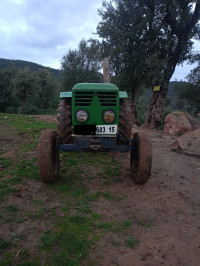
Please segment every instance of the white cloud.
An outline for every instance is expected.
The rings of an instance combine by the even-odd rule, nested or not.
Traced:
[[[28,60],[45,65],[59,68],[61,58],[69,48],[73,49],[77,47],[82,38],[88,39],[96,29],[97,24],[100,19],[97,14],[97,8],[100,8],[102,4],[102,0],[88,0],[84,1],[80,0],[50,0],[46,1],[36,0],[1,0],[0,3],[0,57],[4,58]]]

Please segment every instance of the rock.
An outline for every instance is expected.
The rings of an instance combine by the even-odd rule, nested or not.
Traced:
[[[165,119],[164,128],[164,132],[167,133],[174,135],[178,135],[178,134],[182,135],[197,129],[200,128],[200,120],[194,118],[188,115],[183,112],[177,111],[179,112],[174,112],[167,115]]]
[[[191,155],[198,157],[200,157],[200,129],[198,129],[183,135],[178,138],[177,139],[172,145],[171,148],[174,151],[180,151],[186,154]]]

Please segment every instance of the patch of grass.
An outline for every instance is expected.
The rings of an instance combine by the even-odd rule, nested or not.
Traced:
[[[20,266],[40,266],[41,264],[37,262],[33,262],[25,261],[17,265]]]
[[[90,194],[88,199],[91,201],[98,201],[100,197],[106,198],[106,199],[110,201],[111,199],[112,201],[112,193],[110,192],[97,191],[96,193],[92,193]]]
[[[116,240],[112,242],[112,245],[116,247],[119,247],[121,243],[119,243],[121,242]]]
[[[24,239],[26,237],[24,235],[20,235],[16,233],[12,233],[10,237],[12,240],[17,241],[20,239]]]
[[[76,208],[77,210],[83,213],[87,213],[91,212],[90,208],[91,206],[87,200],[81,199],[80,199],[78,203],[78,206]]]
[[[150,228],[151,227],[153,223],[148,221],[138,221],[138,224],[143,227],[146,228]]]
[[[76,198],[79,197],[80,198],[86,196],[89,191],[89,189],[83,184],[81,184],[80,187],[76,188],[72,193],[72,196]]]
[[[116,222],[108,222],[106,223],[100,223],[96,224],[96,228],[98,229],[102,229],[106,232],[110,232],[112,231],[117,232],[122,231],[122,225],[121,227],[120,223]]]
[[[3,178],[9,176],[9,177],[13,175],[15,167],[15,162],[13,161],[9,158],[3,159],[5,158],[0,158],[0,178]]]
[[[2,183],[0,183],[0,201],[4,201],[10,193],[14,193],[17,192],[17,189],[11,187],[6,184]]]
[[[17,218],[15,222],[18,224],[19,224],[24,222],[28,219],[26,218],[22,217],[24,218]]]
[[[139,240],[138,240],[132,236],[130,236],[125,242],[126,247],[129,248],[133,248],[139,245]]]
[[[88,216],[78,215],[66,217],[62,222],[60,221],[58,225],[52,230],[45,233],[41,240],[42,242],[40,249],[49,253],[48,260],[44,263],[48,265],[48,261],[52,265],[80,265],[83,260],[87,255],[90,249],[94,243],[94,236],[88,240],[88,236],[93,232],[93,225],[96,219],[92,215]]]
[[[109,156],[108,153],[100,152],[101,153],[86,152],[84,153],[80,153],[79,158],[81,160],[81,164],[84,165],[84,164],[93,166],[98,167],[103,164],[109,160]]]
[[[112,177],[118,176],[120,175],[120,171],[121,167],[119,166],[115,166],[108,164],[103,167],[104,173],[102,174]]]
[[[43,217],[47,210],[47,209],[43,207],[41,208],[36,212],[35,213],[29,212],[28,212],[27,216],[34,219],[41,219]]]
[[[34,198],[32,198],[32,201],[35,206],[39,206],[44,204],[43,200],[38,200]]]
[[[86,223],[88,219],[86,219],[88,218],[82,215],[73,215],[75,216],[70,216],[69,219],[70,222],[77,224],[81,224]]]
[[[123,199],[124,198],[119,196],[114,199],[117,201],[122,201]]]
[[[35,118],[27,115],[23,115],[11,114],[0,113],[0,117],[1,121],[10,125],[14,127],[17,131],[18,135],[20,135],[25,136],[23,135],[35,136],[35,134],[40,134],[41,130],[43,130],[49,128],[56,129],[56,124],[52,123],[42,122],[44,121],[39,121]],[[7,117],[5,120],[4,117]]]
[[[14,205],[8,205],[6,208],[7,211],[11,212],[15,212],[15,214],[18,210],[18,208]]]
[[[0,168],[1,170],[0,171],[2,171],[7,168],[11,166],[12,164],[12,160],[9,158],[0,158]]]
[[[123,229],[127,230],[131,225],[131,222],[129,221],[124,221],[123,224]]]
[[[16,172],[15,177],[22,178],[27,178],[31,179],[40,180],[39,178],[38,169],[37,165],[34,164],[35,160],[35,158],[34,157],[31,161],[25,160],[23,160],[16,165]]]
[[[13,246],[14,245],[13,242],[6,240],[1,237],[0,238],[0,251],[7,249]]]

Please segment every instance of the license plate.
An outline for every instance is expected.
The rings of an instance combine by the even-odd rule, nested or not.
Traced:
[[[117,134],[117,125],[97,125],[96,128],[96,134]]]

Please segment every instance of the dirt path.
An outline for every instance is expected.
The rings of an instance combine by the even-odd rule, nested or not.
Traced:
[[[140,129],[151,136],[153,147],[153,163],[151,179],[145,186],[137,186],[133,184],[129,177],[126,163],[121,177],[121,182],[115,183],[110,187],[111,191],[118,191],[119,195],[126,195],[124,200],[113,204],[103,200],[95,205],[95,209],[109,221],[120,221],[127,220],[132,222],[131,230],[134,236],[138,239],[140,244],[133,249],[129,249],[122,247],[117,234],[110,233],[102,240],[93,256],[102,257],[101,261],[101,265],[118,265],[122,266],[145,265],[199,265],[200,261],[200,195],[199,191],[200,187],[200,159],[179,154],[172,152],[169,148],[174,139],[168,135],[156,131],[144,129]],[[117,243],[120,245],[116,247],[112,243]]]
[[[30,115],[33,117],[41,121],[52,123],[56,123],[56,114],[55,116],[49,115]]]

